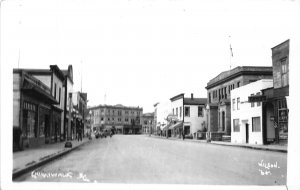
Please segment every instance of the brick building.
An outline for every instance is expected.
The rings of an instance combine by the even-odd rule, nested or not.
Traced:
[[[116,133],[125,134],[141,134],[142,132],[141,117],[143,113],[143,108],[139,107],[130,107],[124,106],[120,104],[118,104],[114,106],[110,105],[101,105],[93,107],[89,107],[88,109],[88,113],[90,113],[91,125],[93,131],[97,130],[101,130],[100,131],[113,129]]]
[[[217,76],[209,81],[206,87],[207,91],[208,103],[207,107],[208,115],[208,131],[212,133],[210,133],[213,140],[221,140],[223,135],[231,136],[231,103],[230,94],[231,90],[258,80],[263,79],[272,79],[273,72],[272,67],[266,67],[244,66],[240,66],[235,68],[221,73]]]

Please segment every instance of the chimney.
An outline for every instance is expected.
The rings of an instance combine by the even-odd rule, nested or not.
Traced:
[[[191,98],[193,101],[193,93],[191,93]]]

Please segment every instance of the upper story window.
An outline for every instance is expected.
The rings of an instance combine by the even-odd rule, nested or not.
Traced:
[[[57,84],[55,82],[54,87],[54,99],[56,99],[56,92]]]
[[[178,108],[176,108],[176,116],[178,116]]]
[[[61,88],[59,88],[59,103],[60,105],[61,97]]]
[[[288,85],[288,70],[287,59],[285,58],[281,60],[281,75],[282,87],[284,87]]]
[[[122,111],[120,110],[118,110],[118,116],[121,116],[122,115]]]
[[[182,107],[180,107],[180,116],[179,117],[183,116],[182,115]]]
[[[235,108],[235,99],[232,99],[232,109],[234,112]]]
[[[203,117],[203,107],[199,106],[198,107],[198,117]]]
[[[237,110],[241,109],[240,108],[240,98],[237,98]]]
[[[240,86],[240,82],[241,81],[237,82],[237,88],[241,87]]]
[[[254,107],[255,106],[253,101],[252,103],[251,101],[251,107]],[[251,94],[251,96],[254,96],[254,94]]]
[[[190,107],[188,106],[186,106],[184,112],[184,116],[186,117],[190,117]]]
[[[261,102],[259,100],[257,103],[257,106],[260,106],[261,104]],[[256,95],[260,95],[262,93],[259,92],[257,93],[256,94]]]
[[[174,107],[172,110],[172,114],[174,115]]]

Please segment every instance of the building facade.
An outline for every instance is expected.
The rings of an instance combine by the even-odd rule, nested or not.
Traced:
[[[207,99],[205,98],[194,98],[192,93],[190,98],[184,96],[184,94],[180,94],[170,99],[171,105],[172,114],[169,115],[168,120],[170,124],[168,128],[168,137],[171,132],[171,136],[181,138],[182,134],[196,138],[198,137],[198,132],[205,130],[207,121],[206,112],[205,105],[206,107]]]
[[[74,114],[71,114],[75,111],[73,107],[73,102],[72,98],[73,92],[73,69],[72,65],[69,65],[67,70],[62,70],[63,73],[65,77],[64,86],[64,103],[65,101],[64,108],[64,114],[63,118],[64,124],[64,139],[68,140],[72,140],[72,128],[74,128],[75,123]]]
[[[74,120],[74,125],[71,127],[72,135],[73,138],[76,138],[76,134],[80,129],[83,136],[88,133],[86,118],[85,114],[87,109],[87,93],[77,92],[73,92],[72,98],[72,102],[74,110],[73,118]]]
[[[33,76],[27,72],[29,70],[19,69],[14,69],[13,72],[13,141],[14,147],[17,147],[18,149],[22,149],[26,147],[33,147],[50,142],[52,134],[54,134],[53,121],[54,116],[52,111],[54,105],[59,105],[59,101],[53,95],[50,88],[51,84],[47,85]]]
[[[51,120],[52,124],[52,129],[47,132],[50,133],[50,137],[49,141],[52,142],[58,142],[62,140],[63,140],[64,132],[63,124],[64,106],[64,100],[63,85],[65,77],[64,76],[62,72],[57,65],[50,65],[50,70],[42,69],[33,69],[27,70],[28,73],[34,77],[41,81],[51,89],[51,93],[54,98],[58,101],[58,105],[52,105],[52,110],[51,108],[52,116]]]
[[[270,120],[273,115],[273,110],[266,107],[262,104],[266,99],[263,90],[269,89],[273,87],[273,79],[263,79],[243,86],[237,89],[232,90],[231,95],[231,142],[234,143],[257,144],[265,144],[266,140],[275,139],[275,130]]]
[[[142,115],[141,119],[142,129],[142,133],[145,134],[154,134],[154,113],[146,113]]]
[[[141,134],[142,132],[142,128],[141,117],[143,113],[143,108],[137,107],[129,107],[118,104],[114,106],[110,105],[101,105],[93,107],[88,108],[88,112],[90,113],[91,123],[91,125],[94,131],[99,129],[100,131],[113,129],[116,133],[121,134]]]
[[[207,91],[208,103],[207,107],[208,115],[207,122],[208,120],[208,129],[210,136],[213,140],[221,140],[223,135],[231,136],[231,90],[238,88],[261,79],[272,79],[273,72],[272,67],[257,67],[243,66],[241,67],[237,67],[231,70],[220,73],[218,76],[212,79],[208,82],[206,87]]]
[[[272,53],[273,77],[273,89],[267,89],[263,92],[266,94],[267,99],[264,103],[264,106],[274,110],[273,116],[271,120],[275,129],[275,136],[274,143],[287,144],[288,138],[288,130],[289,96],[289,49],[290,45],[289,44],[289,40],[284,42],[272,48],[271,47]]]

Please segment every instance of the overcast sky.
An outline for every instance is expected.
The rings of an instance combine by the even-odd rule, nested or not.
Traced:
[[[1,35],[2,61],[10,72],[15,68],[41,68],[48,69],[50,64],[56,64],[62,69],[67,69],[69,64],[73,64],[75,90],[80,90],[80,81],[82,75],[82,90],[88,93],[89,105],[108,104],[122,104],[128,106],[142,106],[145,112],[153,111],[153,104],[170,98],[183,92],[188,96],[193,92],[195,97],[207,97],[205,86],[208,81],[220,73],[230,69],[230,62],[233,68],[237,66],[271,66],[271,48],[290,38],[298,30],[299,12],[299,1],[259,0],[245,1],[237,0],[216,1],[182,0],[121,0],[117,1],[105,0],[25,0],[5,0],[1,6]],[[230,43],[233,51],[233,57],[230,61]],[[104,98],[106,93],[106,103]]]

